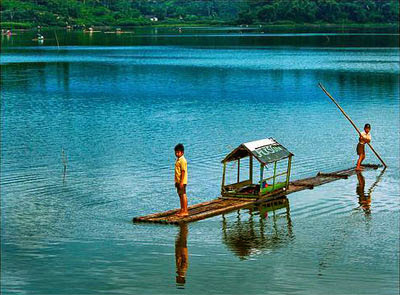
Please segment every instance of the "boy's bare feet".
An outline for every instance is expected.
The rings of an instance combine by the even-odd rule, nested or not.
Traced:
[[[184,217],[189,216],[188,212],[178,212],[176,215],[180,217]]]

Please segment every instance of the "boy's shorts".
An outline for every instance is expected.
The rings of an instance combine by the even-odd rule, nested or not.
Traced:
[[[184,184],[182,190],[180,187],[179,183],[175,183],[175,186],[177,190],[178,195],[181,195],[186,194],[186,184]]]
[[[365,154],[365,144],[358,143],[356,150],[357,151],[357,155]]]

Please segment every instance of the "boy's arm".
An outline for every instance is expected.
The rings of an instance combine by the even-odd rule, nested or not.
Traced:
[[[183,188],[183,185],[185,184],[183,184],[186,171],[185,170],[181,170],[181,176],[180,183],[180,187]]]
[[[361,133],[360,140],[365,143],[370,143],[371,140],[367,137],[368,136],[363,134],[363,133]]]
[[[185,163],[181,163],[181,172],[180,187],[183,188],[184,183],[183,183],[184,181],[187,168],[187,162],[183,162]]]

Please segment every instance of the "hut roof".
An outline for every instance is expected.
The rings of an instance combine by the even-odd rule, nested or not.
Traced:
[[[266,164],[271,163],[288,157],[294,155],[280,144],[273,138],[267,138],[265,139],[244,143],[243,143],[226,156],[222,161],[223,163],[233,161],[252,155],[262,164]]]

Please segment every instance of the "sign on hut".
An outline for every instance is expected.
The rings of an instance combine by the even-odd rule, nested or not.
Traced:
[[[291,161],[293,154],[280,144],[274,138],[268,138],[260,140],[241,144],[224,158],[222,162],[224,166],[223,171],[221,194],[224,197],[261,198],[287,190],[289,186],[290,173],[291,165]],[[234,182],[229,184],[225,184],[228,174],[232,174],[232,167],[236,176]],[[254,159],[259,162],[259,177],[254,176]],[[248,169],[248,172],[242,173],[241,165]],[[244,176],[244,180],[240,179]]]

